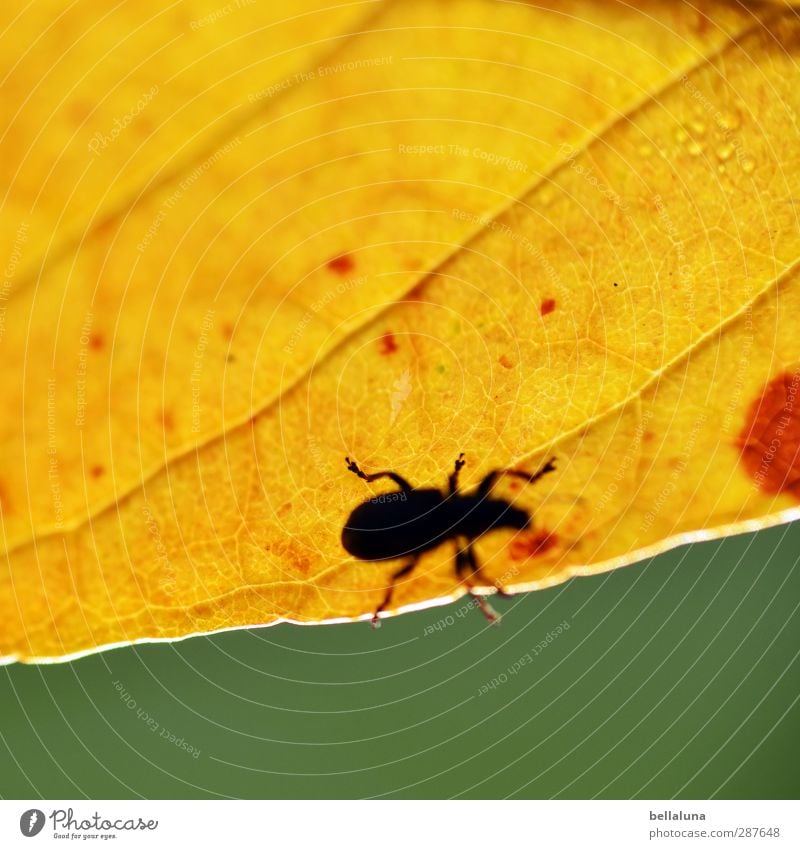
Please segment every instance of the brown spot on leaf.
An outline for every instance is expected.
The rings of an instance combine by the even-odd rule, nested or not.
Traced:
[[[105,346],[105,341],[103,335],[96,333],[94,333],[89,336],[89,347],[94,350],[102,350]]]
[[[175,426],[173,414],[170,410],[162,410],[160,417],[162,426],[165,431],[173,431]]]
[[[105,473],[105,468],[101,465],[98,464],[91,467],[90,472],[91,476],[96,479],[102,477]]]
[[[405,297],[405,300],[409,302],[420,302],[424,301],[423,292],[424,294],[424,283],[420,282],[413,286],[408,292]]]
[[[298,556],[294,562],[295,569],[301,574],[305,576],[310,575],[312,564],[310,557],[306,556]]]
[[[558,538],[556,534],[545,530],[541,530],[531,534],[526,534],[518,536],[512,543],[510,549],[510,554],[513,560],[526,560],[533,557],[542,555],[548,552],[558,544]]]
[[[698,10],[697,17],[694,22],[694,28],[698,35],[702,37],[706,36],[712,25],[710,18],[700,10]]]
[[[380,338],[380,353],[383,355],[389,355],[394,353],[399,349],[393,333],[388,332]]]
[[[543,317],[555,311],[556,303],[555,299],[549,298],[542,301],[540,308],[540,312]]]
[[[746,471],[762,491],[775,494],[788,493],[800,499],[800,370],[780,374],[768,383],[750,406],[744,427],[739,436],[742,463]]]
[[[353,259],[347,254],[343,254],[329,260],[327,263],[327,267],[332,271],[340,275],[345,275],[353,270],[355,264]]]

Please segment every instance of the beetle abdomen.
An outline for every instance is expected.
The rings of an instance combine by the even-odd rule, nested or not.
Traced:
[[[342,530],[342,544],[347,552],[362,560],[387,560],[417,554],[437,546],[452,533],[452,508],[438,490],[412,490],[407,492],[394,492],[368,500],[357,507],[352,513]]]

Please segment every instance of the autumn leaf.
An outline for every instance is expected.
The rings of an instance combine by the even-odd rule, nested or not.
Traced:
[[[573,2],[547,6],[431,1],[318,12],[308,3],[291,19],[249,3],[224,14],[212,3],[187,2],[166,14],[150,2],[104,17],[92,3],[64,14],[64,28],[40,35],[50,4],[41,3],[9,23],[0,48],[7,89],[19,106],[2,141],[8,191],[2,214],[7,264],[0,319],[5,404],[0,491],[6,564],[0,576],[0,655],[22,659],[67,657],[108,645],[284,621],[327,622],[372,617],[399,563],[354,560],[341,546],[341,529],[356,504],[393,486],[364,483],[346,470],[345,454],[369,471],[392,469],[418,486],[442,487],[463,450],[462,487],[469,492],[491,469],[535,470],[555,455],[557,470],[532,486],[503,478],[494,492],[535,517],[528,531],[494,531],[477,540],[479,590],[526,591],[630,563],[677,544],[787,521],[800,514],[798,279],[797,54],[800,23],[780,5]],[[394,590],[392,611],[446,602],[468,591],[446,543],[424,557]]]

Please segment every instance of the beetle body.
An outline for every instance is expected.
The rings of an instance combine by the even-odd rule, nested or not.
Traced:
[[[398,500],[369,499],[354,509],[342,530],[342,543],[345,550],[356,558],[367,561],[380,561],[421,554],[437,547],[448,539],[459,537],[475,539],[490,531],[502,528],[524,530],[530,526],[530,515],[502,500],[443,493],[436,489],[412,489],[388,495],[399,495]]]
[[[373,625],[378,624],[379,614],[390,604],[395,582],[413,570],[421,554],[431,550],[450,539],[456,542],[456,573],[465,579],[472,593],[471,580],[481,571],[471,544],[486,533],[498,529],[524,530],[531,526],[532,520],[529,513],[504,500],[491,497],[493,486],[501,475],[510,475],[532,483],[555,469],[553,458],[534,474],[513,470],[495,470],[484,477],[474,494],[460,495],[458,488],[458,477],[464,462],[462,453],[457,460],[446,490],[415,488],[397,473],[389,471],[367,474],[347,457],[346,462],[349,470],[368,483],[383,478],[391,479],[400,489],[367,500],[353,510],[343,528],[341,538],[343,548],[354,557],[369,562],[404,559],[406,563],[393,574],[382,604],[374,612]],[[480,597],[473,593],[477,602],[491,620],[497,617]]]

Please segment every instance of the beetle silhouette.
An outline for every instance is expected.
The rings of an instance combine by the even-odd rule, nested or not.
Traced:
[[[473,547],[474,541],[490,531],[503,528],[522,531],[530,527],[532,522],[530,514],[505,500],[491,497],[492,488],[502,476],[512,476],[532,484],[555,469],[555,457],[534,473],[500,469],[487,473],[472,495],[461,495],[458,488],[459,474],[465,463],[462,452],[456,461],[446,489],[416,488],[394,471],[385,471],[369,474],[362,471],[356,462],[346,457],[347,469],[368,483],[387,478],[397,484],[399,490],[368,499],[353,510],[343,528],[341,538],[344,549],[357,559],[373,562],[405,558],[405,564],[391,575],[390,585],[382,602],[374,612],[372,624],[377,627],[381,613],[389,606],[396,583],[415,568],[421,555],[450,539],[456,542],[456,574],[467,582],[474,599],[491,621],[496,621],[496,615],[480,596],[472,591],[472,580],[481,573]]]

